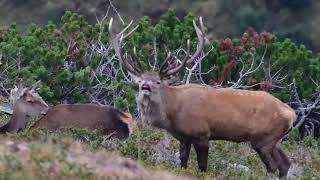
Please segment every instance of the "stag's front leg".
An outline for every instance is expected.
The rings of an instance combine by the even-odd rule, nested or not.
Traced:
[[[207,140],[206,142],[202,142],[196,143],[193,144],[197,155],[198,166],[200,170],[200,171],[204,172],[207,171],[207,164],[208,158],[209,144]]]
[[[187,165],[188,161],[191,148],[191,144],[190,141],[186,140],[182,140],[184,141],[180,141],[180,154],[181,168],[187,168]]]

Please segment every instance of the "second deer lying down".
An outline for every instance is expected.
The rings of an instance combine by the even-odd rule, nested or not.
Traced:
[[[189,45],[186,55],[181,64],[176,67],[166,67],[165,64],[161,67],[159,73],[153,72],[144,72],[137,61],[138,67],[124,55],[122,42],[124,38],[128,36],[123,34],[130,24],[122,31],[115,35],[111,32],[112,19],[109,25],[109,29],[112,39],[112,43],[119,60],[130,73],[135,82],[139,84],[139,93],[137,98],[137,102],[141,115],[142,121],[159,128],[165,129],[180,141],[180,153],[181,167],[187,167],[191,145],[193,144],[196,151],[198,164],[200,170],[207,171],[207,164],[209,145],[209,140],[226,140],[236,142],[250,142],[253,148],[258,154],[265,165],[269,174],[279,169],[279,177],[286,177],[291,163],[280,147],[280,143],[283,136],[288,132],[296,118],[294,110],[267,92],[257,91],[238,90],[227,88],[216,89],[195,84],[190,84],[178,86],[170,86],[167,82],[170,76],[180,71],[185,65],[194,62],[200,54],[204,45],[205,40],[203,30],[204,28],[200,18],[200,28],[193,22],[199,41],[195,54],[189,57]],[[171,58],[170,54],[165,62]]]
[[[123,112],[110,106],[101,106],[89,104],[72,104],[58,105],[50,108],[43,100],[39,94],[35,91],[35,87],[31,88],[23,88],[21,87],[15,92],[14,99],[13,113],[9,122],[0,128],[0,133],[10,132],[11,133],[15,133],[20,131],[26,129],[28,123],[30,123],[32,117],[36,117],[43,115],[37,122],[30,127],[30,129],[45,128],[54,131],[64,128],[82,128],[90,130],[100,129],[104,130],[104,134],[109,135],[109,137],[114,137],[122,139],[128,137],[136,127],[136,122],[130,113]]]
[[[117,109],[110,106],[104,106],[89,104],[63,104],[52,107],[47,111],[46,115],[39,119],[30,129],[42,128],[46,128],[50,130],[55,131],[64,128],[81,128],[91,130],[102,129],[106,135],[112,135],[112,137],[116,137],[122,139],[128,137],[136,127],[136,123],[131,114],[123,112]]]
[[[42,115],[46,113],[49,107],[35,90],[35,87],[31,88],[24,88],[20,87],[17,91],[15,97],[13,97],[17,100],[15,100],[13,106],[13,113],[9,122],[5,125],[1,127],[0,128],[0,133],[7,133],[5,132],[15,133],[25,129],[26,128],[28,123],[30,122],[32,117],[37,117],[42,114]]]

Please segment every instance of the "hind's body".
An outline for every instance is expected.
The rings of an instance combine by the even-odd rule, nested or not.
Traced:
[[[132,128],[131,126],[134,121],[129,113],[125,113],[121,111],[110,106],[102,106],[90,104],[65,104],[59,105],[53,107],[48,110],[47,114],[43,117],[31,127],[31,129],[40,128],[46,128],[50,130],[54,131],[58,130],[62,128],[81,128],[91,130],[99,129],[103,129],[104,134],[108,134],[116,132],[116,137],[128,137]]]

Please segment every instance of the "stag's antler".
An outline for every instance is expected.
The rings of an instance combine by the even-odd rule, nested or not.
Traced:
[[[35,90],[40,86],[41,82],[41,80],[38,80],[37,82],[32,85],[31,90]]]
[[[109,24],[109,34],[111,38],[110,38],[116,54],[119,59],[120,63],[124,65],[127,70],[131,73],[135,75],[138,75],[142,73],[143,71],[140,64],[138,64],[138,67],[137,67],[130,62],[126,54],[123,53],[122,45],[123,39],[124,39],[134,32],[138,27],[138,25],[135,27],[128,33],[124,35],[124,32],[131,26],[133,21],[130,22],[122,31],[117,34],[113,34],[112,29],[113,18],[111,18]],[[139,63],[139,61],[136,62]]]
[[[169,52],[167,57],[160,69],[160,77],[167,77],[176,73],[182,69],[184,67],[194,62],[198,57],[202,51],[204,47],[205,41],[204,26],[202,21],[202,17],[200,15],[199,19],[200,27],[199,29],[194,19],[193,22],[194,28],[195,28],[198,39],[198,43],[196,52],[189,58],[190,48],[190,40],[188,40],[187,45],[188,47],[187,52],[185,57],[182,61],[180,65],[174,68],[163,69],[165,68],[167,63],[172,57],[171,53]]]

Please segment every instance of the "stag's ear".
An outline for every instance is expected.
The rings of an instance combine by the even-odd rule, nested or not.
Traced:
[[[165,79],[161,81],[166,85],[170,85],[169,86],[173,84],[174,84],[175,81],[174,81],[170,79]]]
[[[138,83],[142,80],[141,79],[140,76],[135,75],[132,73],[128,72],[130,76],[133,81],[133,82]]]
[[[168,85],[172,85],[178,82],[179,81],[179,77],[176,75],[172,75],[168,78],[164,79],[161,80],[165,83],[164,84]]]

